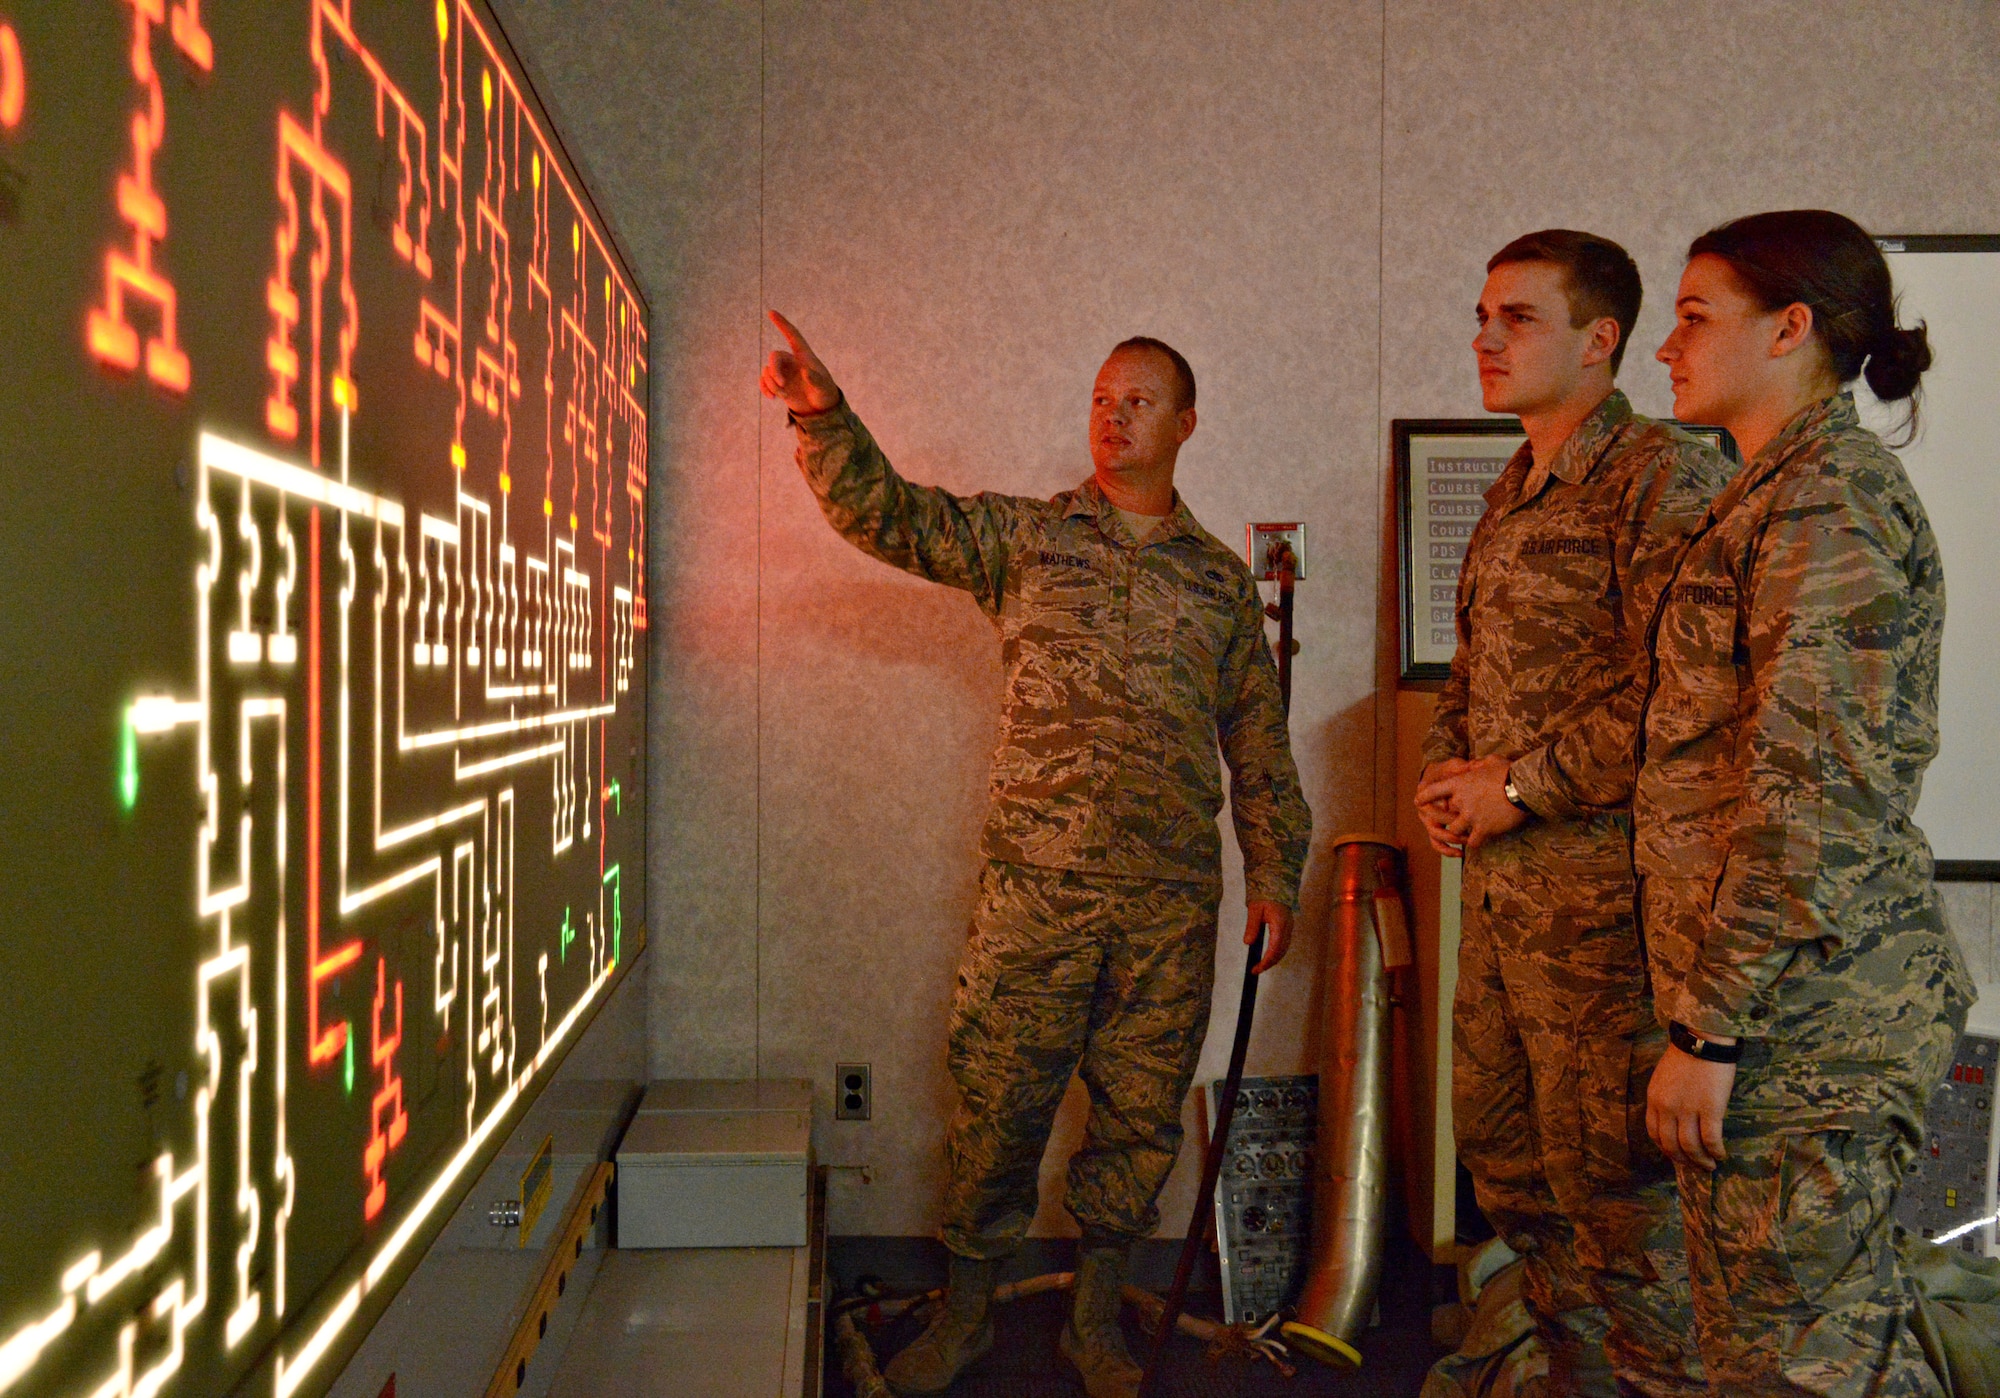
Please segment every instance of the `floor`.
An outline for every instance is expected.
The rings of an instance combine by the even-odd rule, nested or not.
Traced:
[[[1267,1362],[1208,1361],[1198,1341],[1176,1335],[1157,1389],[1158,1398],[1347,1398],[1348,1394],[1384,1398],[1414,1398],[1430,1365],[1446,1352],[1430,1339],[1429,1318],[1436,1281],[1429,1263],[1411,1250],[1398,1249],[1386,1271],[1381,1298],[1381,1322],[1360,1341],[1365,1364],[1358,1370],[1334,1370],[1296,1356],[1297,1376],[1288,1380]],[[1057,1337],[1067,1315],[1067,1293],[1047,1293],[997,1308],[995,1349],[967,1371],[949,1391],[950,1398],[1075,1398],[1083,1392],[1080,1382],[1057,1352]],[[838,1295],[848,1293],[874,1260],[876,1274],[894,1281],[913,1270],[908,1253],[872,1258],[863,1239],[843,1239],[834,1255],[831,1281]],[[881,1362],[914,1337],[921,1326],[903,1318],[869,1334]],[[826,1398],[854,1398],[835,1351],[829,1346],[826,1368]],[[1190,1312],[1219,1317],[1221,1296],[1213,1289],[1190,1296]],[[1128,1310],[1127,1339],[1135,1355],[1144,1355],[1144,1338],[1131,1323]],[[942,1258],[937,1258],[937,1280],[942,1278]]]
[[[803,1249],[611,1250],[605,1256],[547,1391],[552,1398],[788,1398],[803,1391],[806,1371],[802,1296],[810,1278]]]

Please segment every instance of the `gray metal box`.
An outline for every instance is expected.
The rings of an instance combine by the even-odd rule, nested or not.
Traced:
[[[650,1112],[635,1116],[617,1153],[617,1246],[621,1248],[797,1247],[806,1246],[810,1163],[810,1114],[804,1110],[729,1113]]]
[[[810,1113],[812,1106],[811,1083],[804,1079],[681,1079],[656,1081],[648,1085],[638,1107],[639,1113],[726,1114],[773,1111]]]

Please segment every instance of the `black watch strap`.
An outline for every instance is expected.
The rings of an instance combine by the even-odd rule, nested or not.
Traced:
[[[1735,1063],[1742,1057],[1742,1042],[1726,1045],[1714,1042],[1699,1036],[1678,1021],[1670,1021],[1668,1025],[1669,1038],[1672,1045],[1687,1054],[1704,1061],[1720,1063]]]

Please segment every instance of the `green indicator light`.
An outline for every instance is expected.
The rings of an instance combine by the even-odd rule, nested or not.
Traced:
[[[559,941],[559,960],[566,964],[566,954],[568,945],[574,940],[576,934],[570,923],[570,910],[566,905]]]
[[[613,800],[615,813],[622,815],[622,800],[620,784],[615,778],[610,785],[608,793]]]
[[[619,964],[621,952],[622,916],[622,879],[619,865],[612,865],[603,876],[603,882],[612,885],[613,948],[611,962],[614,967]]]
[[[351,1022],[346,1025],[343,1076],[343,1082],[346,1093],[351,1096],[353,1092],[355,1075],[354,1062],[354,1038]]]
[[[125,712],[121,728],[118,775],[118,795],[123,809],[129,812],[135,807],[139,789],[139,774],[137,734],[130,709]]]

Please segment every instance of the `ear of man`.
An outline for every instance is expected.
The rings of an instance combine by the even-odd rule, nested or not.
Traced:
[[[1586,345],[1583,362],[1587,368],[1603,363],[1608,367],[1619,347],[1621,335],[1618,320],[1608,315],[1596,319],[1591,325],[1589,338]]]

